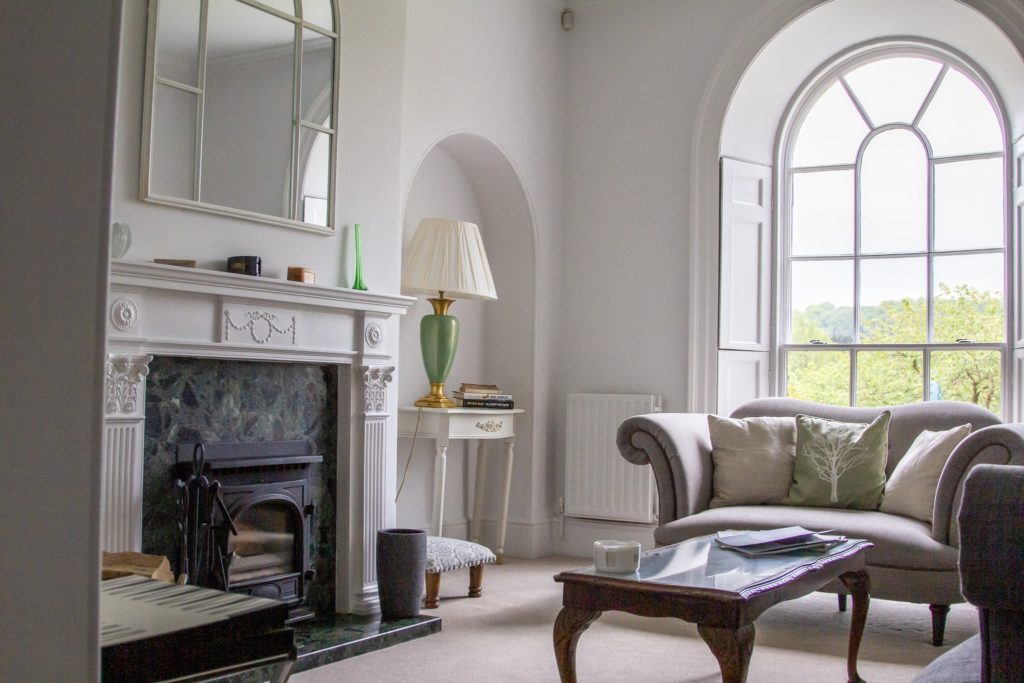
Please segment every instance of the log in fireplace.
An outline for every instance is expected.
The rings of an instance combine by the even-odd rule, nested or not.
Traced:
[[[310,478],[310,465],[324,461],[321,456],[312,454],[306,441],[266,441],[243,443],[228,442],[184,443],[177,445],[175,472],[178,478],[180,546],[177,571],[189,573],[188,583],[281,600],[292,608],[292,621],[313,615],[305,606],[306,586],[313,577],[310,558],[310,539],[315,527]]]

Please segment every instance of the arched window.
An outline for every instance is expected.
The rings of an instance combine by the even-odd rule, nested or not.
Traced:
[[[818,77],[796,102],[781,140],[781,253],[776,329],[779,392],[789,396],[842,405],[886,405],[942,398],[975,402],[998,413],[1002,410],[1008,353],[1006,316],[1008,155],[1003,113],[985,79],[964,61],[932,46],[880,47],[844,60]]]

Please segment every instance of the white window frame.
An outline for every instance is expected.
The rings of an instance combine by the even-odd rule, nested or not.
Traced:
[[[1001,411],[1005,420],[1016,412],[1012,383],[1015,320],[1021,316],[1014,308],[1013,271],[1014,235],[1020,217],[1013,214],[1014,157],[1005,106],[992,82],[983,71],[968,58],[947,46],[924,40],[879,43],[855,48],[840,55],[809,78],[794,96],[779,132],[776,147],[776,198],[776,234],[772,350],[772,384],[775,395],[786,396],[786,353],[792,351],[845,351],[850,355],[849,405],[855,405],[857,372],[856,354],[858,350],[882,351],[895,350],[922,351],[923,362],[922,401],[929,400],[930,355],[932,351],[973,349],[999,351],[1001,359]],[[933,261],[936,255],[1002,252],[1004,267],[1004,307],[1005,319],[1004,342],[991,343],[839,344],[790,344],[786,338],[790,329],[790,257],[792,222],[792,170],[790,162],[799,128],[816,100],[838,77],[868,62],[898,56],[936,58],[944,63],[941,74],[951,65],[963,72],[990,101],[1002,131],[1002,149],[1000,153],[935,157],[924,139],[928,160],[927,251],[893,254],[892,257],[925,256],[927,264],[928,340],[933,335]],[[992,158],[1002,155],[1004,179],[1003,248],[934,252],[934,207],[935,203],[933,165],[945,161]],[[856,343],[859,321],[859,275],[861,222],[859,214],[860,170],[864,151],[872,138],[887,130],[904,129],[919,135],[917,129],[905,124],[891,124],[873,127],[853,93],[847,92],[870,128],[860,147],[855,164],[855,229],[853,324]],[[918,112],[916,124],[934,95],[938,82],[937,78]],[[799,169],[805,173],[810,167]],[[819,167],[835,168],[841,165]]]

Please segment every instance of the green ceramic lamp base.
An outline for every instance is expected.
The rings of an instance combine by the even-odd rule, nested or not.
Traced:
[[[455,402],[444,395],[444,384],[452,367],[458,342],[459,326],[458,319],[446,313],[453,300],[444,298],[444,293],[440,292],[438,298],[429,299],[433,307],[434,314],[424,316],[421,321],[420,335],[422,356],[428,380],[431,386],[429,393],[417,401],[415,405],[420,407],[455,408]]]

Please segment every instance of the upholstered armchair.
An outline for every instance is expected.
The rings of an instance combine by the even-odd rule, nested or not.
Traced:
[[[935,660],[915,679],[915,683],[942,683],[976,681],[999,683],[1024,680],[1024,515],[1024,466],[977,465],[967,477],[959,515],[960,533],[959,562],[963,597],[978,608],[980,632]]]

